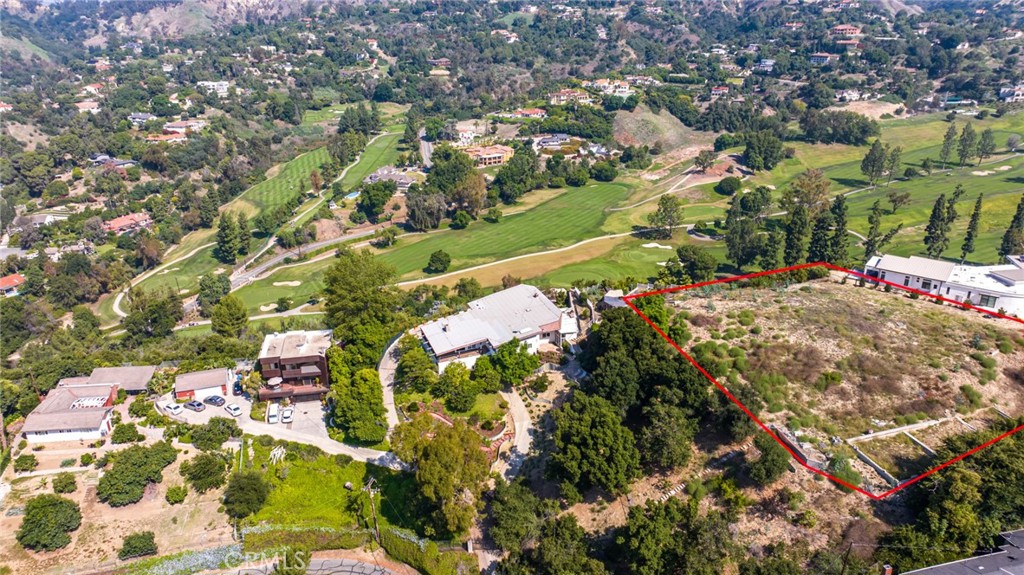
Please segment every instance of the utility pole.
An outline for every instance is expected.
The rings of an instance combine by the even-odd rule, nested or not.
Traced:
[[[375,478],[371,477],[364,488],[364,490],[368,492],[369,496],[374,526],[375,538],[378,544],[381,545],[381,540],[375,505],[373,485],[375,482]]]

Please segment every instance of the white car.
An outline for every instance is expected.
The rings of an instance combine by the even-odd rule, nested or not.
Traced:
[[[224,410],[229,414],[234,417],[239,417],[242,413],[242,409],[238,405],[234,404],[228,404],[224,406]]]
[[[293,420],[294,409],[291,407],[287,407],[281,410],[281,415],[280,419],[281,423],[291,423]]]
[[[179,415],[183,412],[183,408],[180,404],[174,403],[167,403],[163,406],[165,411],[170,414],[175,416]]]

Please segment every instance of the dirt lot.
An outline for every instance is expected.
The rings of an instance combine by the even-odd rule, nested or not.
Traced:
[[[52,493],[52,474],[14,477],[11,469],[4,478],[12,484],[11,491],[0,505],[0,566],[7,566],[15,573],[37,574],[66,572],[71,564],[80,572],[123,565],[116,557],[124,536],[138,531],[154,531],[160,554],[168,554],[188,548],[196,549],[231,542],[231,530],[225,514],[218,511],[220,490],[214,490],[201,495],[191,491],[183,504],[171,506],[164,499],[169,486],[184,484],[178,470],[182,462],[198,453],[191,445],[176,445],[181,451],[176,462],[164,470],[162,483],[150,486],[140,502],[120,508],[114,508],[100,502],[95,495],[100,472],[93,468],[70,468],[75,475],[78,486],[75,492],[63,495],[79,504],[82,512],[82,524],[72,535],[72,542],[68,547],[54,552],[35,553],[24,550],[16,541],[15,534],[21,523],[21,510],[28,499],[43,493]],[[103,452],[76,444],[53,444],[35,453],[40,460],[39,470],[51,470],[60,466],[51,464],[55,458],[79,457],[84,452]]]
[[[731,388],[749,386],[764,402],[763,418],[771,422],[818,429],[821,440],[836,434],[844,438],[908,423],[905,418],[936,419],[956,412],[969,413],[986,406],[997,406],[1013,417],[1024,412],[1024,389],[1018,377],[1024,367],[1024,339],[1012,323],[985,318],[980,314],[910,298],[901,293],[841,283],[842,275],[835,274],[827,280],[782,289],[754,288],[722,290],[707,297],[697,292],[681,292],[671,297],[674,308],[689,318],[679,322],[693,338],[687,345],[714,341],[718,349],[704,355],[723,361],[721,382]]]

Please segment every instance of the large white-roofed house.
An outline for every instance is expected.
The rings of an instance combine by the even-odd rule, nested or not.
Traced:
[[[117,395],[118,386],[107,384],[76,384],[84,378],[69,378],[50,391],[39,405],[27,416],[21,431],[26,440],[38,443],[62,441],[95,440],[106,436],[112,429],[112,416],[114,401]]]
[[[561,310],[536,287],[522,284],[470,302],[467,310],[423,324],[419,330],[428,351],[436,361],[440,372],[455,360],[471,368],[478,357],[492,353],[499,346],[514,339],[526,344],[531,353],[537,353],[541,345],[547,343],[558,345],[578,336],[578,323],[572,310]]]
[[[967,303],[980,308],[1016,316],[1024,316],[1024,256],[1007,256],[1008,264],[989,266],[966,265],[915,256],[907,258],[893,255],[873,256],[864,267],[867,275],[933,295],[941,296],[954,301]]]

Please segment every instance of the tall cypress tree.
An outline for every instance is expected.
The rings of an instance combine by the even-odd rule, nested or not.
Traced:
[[[238,255],[244,255],[248,254],[251,235],[248,219],[242,211],[237,213],[237,224],[239,241],[238,244]]]
[[[962,252],[961,263],[965,260],[967,256],[975,251],[975,241],[977,236],[981,213],[983,194],[979,194],[977,198],[973,212],[969,223],[964,241],[962,245]]]
[[[824,212],[816,218],[811,235],[808,251],[807,262],[825,262],[830,261],[831,247],[831,242],[829,234],[833,219],[832,215],[828,212]]]
[[[792,266],[804,262],[806,254],[806,241],[811,225],[807,208],[802,205],[797,205],[794,209],[787,224],[783,261],[786,266]]]
[[[943,169],[946,169],[946,165],[952,153],[954,144],[955,144],[957,135],[957,130],[955,122],[949,125],[949,127],[944,135],[942,146],[940,152],[940,159],[943,164]]]
[[[1012,254],[1018,254],[1024,251],[1024,196],[1022,196],[1012,220],[1003,237],[999,252],[999,254],[1002,258]]]
[[[949,224],[947,220],[947,210],[945,194],[941,194],[934,203],[932,212],[926,230],[926,234],[924,240],[927,256],[935,258],[939,257],[948,245],[948,240]]]
[[[864,242],[865,254],[864,259],[867,261],[886,245],[902,229],[902,222],[882,236],[880,229],[883,212],[881,205],[881,200],[876,200],[872,207],[868,217],[868,221],[870,225],[866,240]]]
[[[957,146],[957,151],[961,168],[970,159],[976,155],[977,147],[977,135],[971,123],[969,121],[965,126],[960,135]]]
[[[873,186],[880,177],[884,171],[888,154],[888,148],[877,139],[863,159],[860,167],[861,171],[869,180],[869,184]]]
[[[844,195],[839,195],[834,199],[830,209],[833,220],[833,232],[830,242],[828,258],[828,262],[838,265],[847,265],[848,259],[847,215],[848,209]]]
[[[241,242],[237,221],[234,215],[225,212],[221,215],[218,226],[217,237],[217,256],[219,260],[225,263],[232,264],[236,262],[239,251],[239,247]]]

